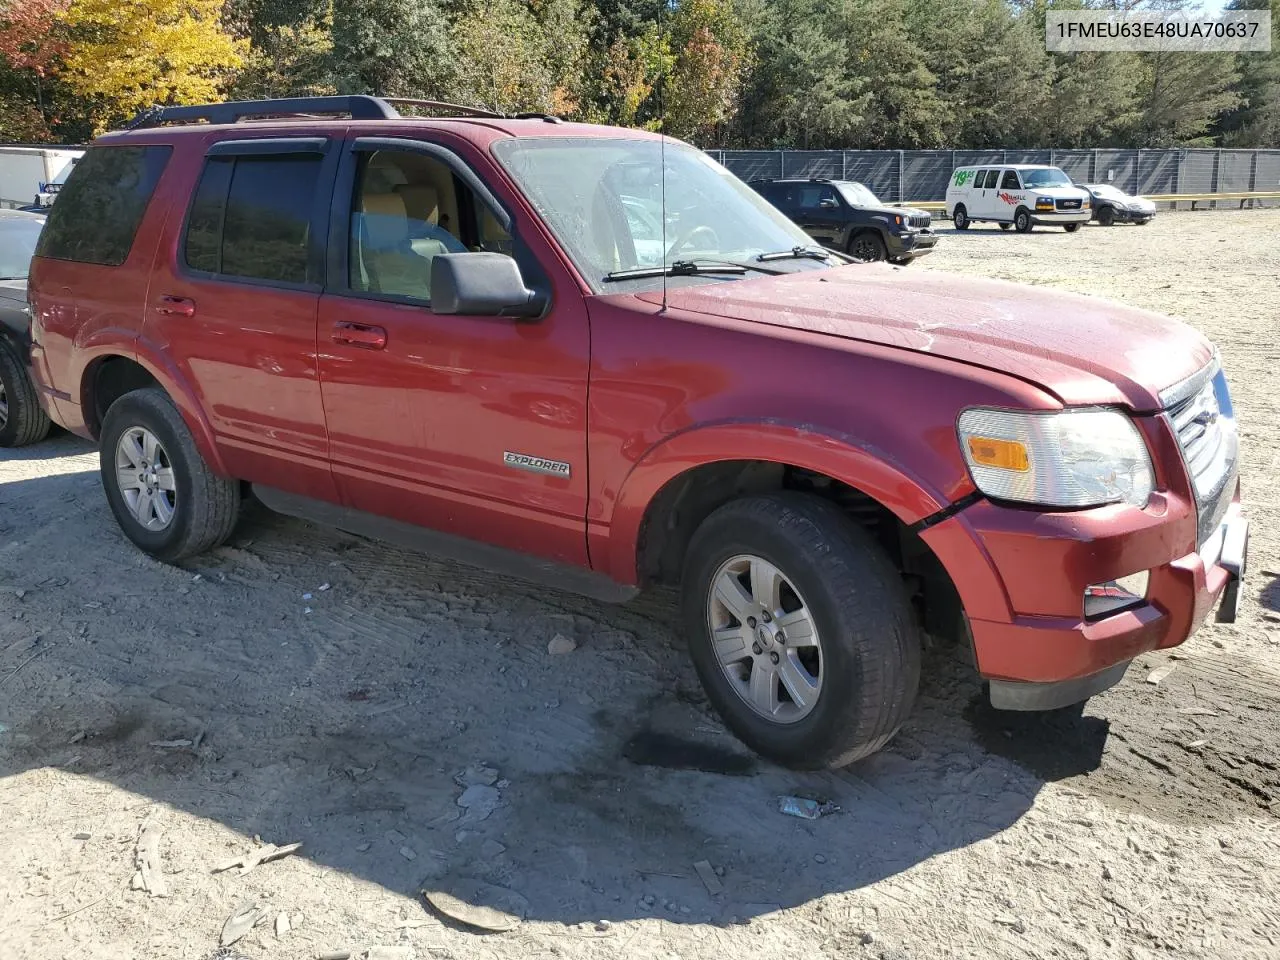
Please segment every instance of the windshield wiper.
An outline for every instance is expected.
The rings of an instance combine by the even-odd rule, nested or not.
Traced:
[[[702,274],[742,274],[748,271],[753,271],[775,276],[783,272],[759,266],[755,264],[723,260],[693,259],[695,260],[677,260],[666,266],[642,267],[613,271],[605,275],[604,281],[618,281],[665,276],[694,276]]]
[[[826,260],[838,255],[832,251],[820,248],[805,246],[795,246],[788,250],[768,252],[759,255],[755,258],[761,262],[766,262],[787,259],[807,259]]]

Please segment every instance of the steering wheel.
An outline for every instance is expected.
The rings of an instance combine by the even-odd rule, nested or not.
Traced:
[[[704,225],[697,225],[679,235],[666,252],[666,260],[671,261],[682,250],[688,246],[697,238],[701,237],[709,249],[720,250],[720,243],[718,234],[712,227]]]

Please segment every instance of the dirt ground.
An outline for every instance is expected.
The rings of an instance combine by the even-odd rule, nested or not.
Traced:
[[[1276,726],[1280,701],[1280,328],[1280,211],[1167,213],[1148,226],[1009,234],[982,227],[957,235],[945,225],[939,251],[912,269],[982,273],[1107,296],[1184,317],[1219,342],[1242,424],[1247,507],[1253,519],[1252,566],[1240,622],[1206,627],[1179,651],[1142,657],[1125,681],[1074,719],[997,716],[981,704],[979,683],[957,652],[931,653],[916,713],[887,751],[844,772],[799,776],[753,760],[722,729],[702,698],[662,595],[619,608],[544,591],[259,511],[248,517],[228,546],[182,569],[151,562],[122,538],[105,506],[91,447],[68,436],[0,455],[0,958],[210,958],[225,920],[246,900],[266,916],[233,950],[244,957],[310,958],[332,951],[416,958],[1033,958],[1280,957],[1280,749]],[[483,935],[438,920],[418,892],[482,881],[516,900],[528,918],[513,932]],[[147,820],[163,831],[157,850],[167,897],[131,889],[140,826]],[[797,793],[833,800],[843,812],[810,823],[778,814],[776,796]],[[248,872],[211,870],[253,849],[255,838],[303,850]],[[577,641],[571,654],[547,653],[556,633]],[[716,870],[713,895],[693,867],[704,859]],[[1158,686],[1145,679],[1164,665],[1175,668]]]

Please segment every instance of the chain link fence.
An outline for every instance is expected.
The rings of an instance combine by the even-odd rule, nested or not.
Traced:
[[[1058,166],[1077,183],[1109,183],[1131,194],[1200,194],[1280,191],[1280,150],[1255,149],[1096,149],[996,150],[861,150],[827,151],[781,150],[710,150],[710,154],[743,180],[820,177],[863,182],[883,200],[895,202],[942,202],[952,170],[963,165],[1046,164]],[[1278,200],[1250,200],[1250,205],[1280,206]],[[1238,201],[1223,202],[1224,207],[1236,208]]]

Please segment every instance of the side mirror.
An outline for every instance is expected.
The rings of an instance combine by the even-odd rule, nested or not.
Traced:
[[[838,205],[837,201],[833,198],[827,197],[829,198],[824,198],[819,201],[819,208],[824,209],[835,209]]]
[[[468,252],[436,255],[431,262],[431,311],[437,314],[536,318],[542,315],[546,307],[545,296],[527,288],[515,259],[503,254],[488,252]]]

